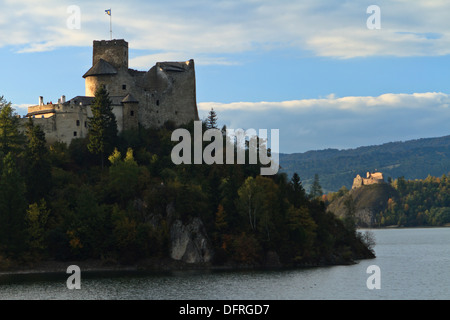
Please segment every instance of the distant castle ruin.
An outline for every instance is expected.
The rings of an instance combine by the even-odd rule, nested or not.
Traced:
[[[379,184],[384,183],[384,178],[382,173],[380,172],[376,172],[372,173],[368,172],[367,171],[366,178],[362,178],[359,174],[354,178],[353,182],[352,189],[355,189],[364,186],[362,185],[366,185]]]
[[[159,62],[147,71],[137,71],[128,67],[128,42],[121,40],[109,40],[93,41],[93,60],[92,67],[82,76],[85,80],[85,95],[75,97],[67,101],[64,95],[55,103],[44,103],[43,97],[39,97],[39,104],[28,107],[26,118],[35,118],[35,124],[39,124],[44,131],[48,142],[60,141],[69,144],[75,138],[86,137],[89,129],[89,117],[92,117],[91,106],[97,89],[102,86],[108,91],[116,119],[119,132],[136,128],[140,125],[146,128],[156,128],[162,126],[166,121],[171,121],[178,125],[199,119],[196,98],[196,88],[194,63],[192,59],[185,62]]]

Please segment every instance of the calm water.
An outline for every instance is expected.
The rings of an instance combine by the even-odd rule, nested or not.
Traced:
[[[376,238],[376,259],[364,260],[355,265],[279,271],[190,271],[150,274],[131,272],[124,272],[100,274],[96,273],[81,273],[81,290],[68,290],[66,286],[67,274],[15,275],[0,275],[0,299],[169,299],[232,299],[236,300],[247,299],[253,300],[280,299],[286,300],[303,299],[450,299],[450,228],[396,229],[372,230]],[[366,272],[368,265],[378,265],[381,271],[381,289],[368,290],[365,282],[369,276]]]

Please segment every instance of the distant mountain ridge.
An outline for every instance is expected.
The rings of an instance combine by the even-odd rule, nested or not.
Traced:
[[[379,145],[358,147],[359,148],[345,150],[329,149],[290,154],[280,154],[281,172],[286,172],[290,178],[295,171],[299,174],[304,186],[308,191],[316,173],[319,175],[320,183],[325,192],[337,191],[343,186],[350,189],[354,178],[357,174],[365,175],[367,171],[381,171],[386,179],[390,176],[393,180],[402,176],[406,179],[425,179],[428,175],[441,176],[450,172],[450,135],[442,137],[417,139],[401,142],[392,142]]]

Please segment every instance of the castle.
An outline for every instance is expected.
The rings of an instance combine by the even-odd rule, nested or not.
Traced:
[[[362,178],[359,174],[355,177],[353,182],[352,189],[355,189],[360,187],[364,185],[368,185],[384,183],[384,180],[383,175],[381,172],[377,172],[373,173],[367,172],[366,177],[367,178]]]
[[[39,97],[39,104],[28,108],[27,118],[34,117],[34,122],[44,130],[48,143],[59,141],[69,144],[73,138],[86,137],[89,129],[89,117],[92,117],[91,107],[97,87],[104,86],[109,94],[113,112],[116,118],[119,132],[135,128],[140,125],[146,128],[152,128],[159,127],[169,120],[178,125],[199,119],[196,98],[196,91],[194,61],[190,60],[185,62],[159,62],[147,71],[137,71],[128,67],[128,42],[122,39],[93,41],[93,58],[92,67],[82,76],[85,80],[85,95],[75,97],[66,101],[65,96],[61,96],[57,103],[44,103],[43,96]]]

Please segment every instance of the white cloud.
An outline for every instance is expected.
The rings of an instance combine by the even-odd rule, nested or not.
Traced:
[[[183,52],[165,52],[146,55],[143,55],[130,59],[129,64],[130,68],[139,69],[147,69],[151,66],[155,65],[156,62],[169,61],[182,61],[187,59],[194,59],[196,65],[235,65],[240,63],[226,59],[228,58],[220,57],[215,57],[203,56],[199,57],[192,53]]]
[[[368,96],[357,96],[337,97],[332,93],[324,99],[312,99],[296,100],[276,102],[239,102],[227,103],[207,102],[199,103],[199,110],[208,111],[212,108],[216,110],[249,110],[253,111],[260,110],[269,110],[280,109],[298,111],[314,109],[335,110],[349,110],[362,113],[369,112],[375,108],[377,112],[389,109],[404,109],[423,108],[429,105],[432,107],[442,106],[450,103],[450,95],[439,92],[429,92],[425,93],[401,94],[386,93],[376,97]]]
[[[132,48],[156,51],[169,55],[186,52],[203,58],[209,63],[225,64],[231,61],[217,55],[241,53],[252,50],[268,50],[274,47],[294,48],[311,51],[314,55],[343,58],[379,55],[404,56],[442,55],[450,54],[450,22],[447,16],[450,6],[449,1],[385,1],[381,2],[381,30],[368,30],[365,23],[369,16],[366,12],[367,5],[356,0],[348,1],[327,1],[323,0],[293,1],[181,1],[151,2],[132,0],[125,2],[114,0],[107,4],[88,1],[66,1],[46,0],[38,2],[22,0],[18,1],[2,0],[0,46],[16,45],[21,52],[51,50],[60,46],[89,46],[93,39],[109,38],[109,19],[104,13],[104,9],[112,8],[113,33],[115,38],[126,38]],[[67,7],[75,4],[81,8],[81,30],[69,30],[66,25],[68,17]]]
[[[15,113],[16,113],[21,116],[26,115],[28,112],[28,107],[35,104],[31,103],[29,104],[19,104],[21,105],[16,104],[12,104],[12,108],[14,109]]]
[[[68,7],[74,4],[67,1],[45,0],[38,2],[22,0],[20,1],[2,1],[2,11],[4,15],[2,21],[0,37],[0,47],[5,46],[14,46],[19,53],[49,51],[59,47],[90,45],[95,34],[89,27],[92,20],[81,9],[81,29],[72,29],[68,28],[67,21],[71,18],[71,13],[67,11]],[[86,22],[85,28],[83,28],[84,22]]]
[[[425,93],[401,94],[389,93],[374,97],[364,96],[335,97],[331,95],[324,99],[311,99],[275,102],[238,102],[226,104],[222,103],[206,102],[198,104],[200,118],[204,118],[212,107],[217,112],[220,125],[226,124],[228,128],[280,129],[280,151],[289,153],[328,148],[352,148],[366,145],[379,144],[387,142],[448,135],[448,124],[450,120],[450,95],[438,92],[427,92]]]

